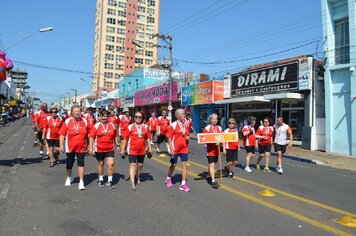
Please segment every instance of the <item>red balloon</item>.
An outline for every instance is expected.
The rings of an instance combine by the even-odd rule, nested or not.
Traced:
[[[0,59],[0,81],[5,81],[6,79],[6,64],[4,60]]]

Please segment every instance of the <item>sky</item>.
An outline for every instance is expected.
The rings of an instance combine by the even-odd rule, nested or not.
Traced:
[[[172,35],[173,39],[173,61],[174,69],[182,72],[207,73],[213,78],[224,74],[237,72],[245,67],[258,64],[305,54],[311,54],[316,57],[322,58],[322,38],[321,5],[320,0],[272,0],[268,1],[254,0],[161,0],[160,15],[160,34]],[[93,61],[95,9],[96,0],[63,0],[59,1],[37,0],[33,1],[23,0],[3,0],[1,4],[3,22],[0,31],[0,49],[4,49],[29,34],[45,27],[51,26],[55,30],[44,33],[37,33],[11,48],[7,52],[7,57],[14,61],[14,69],[26,70],[29,74],[28,84],[31,86],[30,93],[48,103],[58,102],[61,96],[74,96],[73,89],[77,89],[78,93],[91,93],[91,76]],[[168,56],[167,50],[160,50],[160,59]]]

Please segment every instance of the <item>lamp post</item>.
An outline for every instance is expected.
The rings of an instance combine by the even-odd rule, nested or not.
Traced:
[[[74,96],[75,94],[74,101],[75,105],[77,102],[77,89],[72,89],[70,90],[74,91]]]
[[[44,27],[46,28],[42,28],[31,33],[25,36],[11,45],[4,49],[3,51],[6,51],[13,47],[19,43],[32,36],[37,33],[40,33],[52,31],[55,28],[51,27]]]

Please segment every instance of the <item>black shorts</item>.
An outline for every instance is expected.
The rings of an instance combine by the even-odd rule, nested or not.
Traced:
[[[157,141],[158,145],[159,144],[163,142],[163,141],[167,143],[168,143],[168,137],[167,139],[166,134],[160,134],[159,136],[158,134]]]
[[[152,131],[152,129],[150,132],[153,137],[156,133],[156,131]]]
[[[218,156],[207,156],[208,161],[209,165],[211,163],[217,163],[218,159]]]
[[[49,147],[59,147],[60,145],[59,144],[59,140],[48,139],[46,140]]]
[[[99,160],[104,160],[105,158],[110,157],[114,158],[115,154],[114,156],[114,151],[110,151],[112,152],[95,152],[96,159]]]
[[[37,138],[39,142],[43,144],[44,142],[42,139],[43,132],[42,131],[38,131],[37,134]]]
[[[77,166],[80,167],[84,167],[84,161],[85,153],[66,153],[67,157],[67,163],[66,168],[68,169],[72,169],[73,165],[74,165],[75,157],[76,155],[77,159]]]
[[[128,156],[129,158],[129,163],[143,163],[144,161],[144,159],[145,155],[130,155]]]
[[[246,152],[246,153],[250,153],[255,154],[255,146],[245,146]]]
[[[267,152],[270,153],[271,151],[271,144],[266,145],[258,144],[258,149],[260,154],[263,154]]]
[[[274,144],[275,152],[282,152],[283,154],[287,151],[286,150],[287,145],[284,145]]]
[[[226,149],[226,162],[230,162],[237,161],[238,159],[238,149]]]

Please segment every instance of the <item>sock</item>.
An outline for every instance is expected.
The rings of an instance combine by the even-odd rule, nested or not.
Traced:
[[[99,181],[103,181],[104,179],[103,180],[103,175],[100,175],[99,177]]]
[[[214,180],[211,181],[214,182],[215,182],[215,178]]]
[[[167,176],[167,180],[171,179],[171,177]]]
[[[34,141],[35,144],[37,144],[37,141]]]
[[[84,181],[82,180],[80,180],[79,184],[84,184]]]
[[[157,152],[161,151],[160,150],[158,146],[157,148]]]
[[[113,176],[108,176],[108,182],[112,182]]]
[[[67,180],[68,178],[72,183],[71,177],[67,176]]]
[[[186,183],[186,181],[184,180],[182,180],[181,185],[185,185]]]
[[[49,155],[49,152],[45,153],[48,155]]]

